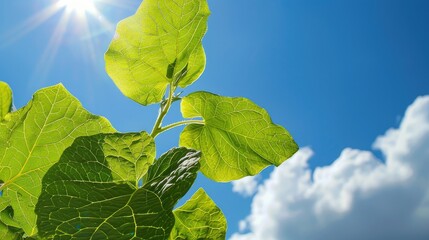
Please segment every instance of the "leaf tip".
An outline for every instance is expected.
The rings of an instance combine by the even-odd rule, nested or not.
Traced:
[[[3,120],[6,116],[7,118],[7,114],[12,111],[13,105],[13,95],[12,90],[8,84],[6,82],[0,81],[0,120]]]

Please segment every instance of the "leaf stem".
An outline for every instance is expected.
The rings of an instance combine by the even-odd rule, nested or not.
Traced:
[[[173,128],[185,125],[193,124],[204,125],[204,120],[184,120],[182,121],[181,121],[167,125],[167,126],[160,128],[158,134],[162,132],[166,131]]]
[[[155,136],[159,134],[159,132],[161,129],[162,122],[165,116],[168,112],[170,108],[173,101],[175,88],[171,83],[169,86],[169,96],[167,100],[167,102],[162,101],[160,111],[151,133],[151,137],[155,138]]]
[[[170,124],[164,127],[162,127],[162,122],[164,118],[168,112],[172,104],[175,100],[177,100],[174,95],[174,93],[176,88],[173,84],[169,84],[169,94],[168,99],[163,101],[160,108],[158,116],[151,133],[151,137],[154,138],[159,134],[163,132],[176,127],[185,125],[194,124],[204,125],[204,120],[193,119],[185,120],[184,120]]]

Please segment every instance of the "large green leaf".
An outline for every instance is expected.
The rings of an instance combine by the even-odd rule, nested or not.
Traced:
[[[205,56],[201,41],[207,29],[207,20],[210,13],[206,0],[177,0],[173,1],[157,0],[144,0],[135,15],[125,19],[118,24],[115,36],[105,56],[107,72],[124,95],[144,105],[160,102],[169,84],[185,87],[199,78],[205,67]]]
[[[272,164],[277,166],[289,158],[297,151],[298,147],[289,133],[283,127],[274,124],[266,111],[249,100],[244,98],[233,98],[220,96],[206,92],[196,92],[182,99],[181,110],[184,117],[188,118],[203,117],[205,125],[190,124],[186,127],[180,137],[180,145],[202,151],[201,170],[207,177],[217,181],[228,181],[259,173],[265,167]]]
[[[135,133],[117,134],[103,134],[76,139],[72,146],[65,150],[59,162],[48,171],[43,179],[43,189],[36,207],[38,218],[37,224],[41,236],[56,239],[132,239],[164,239],[168,234],[174,221],[171,217],[171,211],[164,208],[158,196],[152,192],[145,189],[138,189],[138,177],[147,172],[148,167],[154,160],[155,151],[153,139],[146,133]]]
[[[174,225],[174,216],[172,212],[172,202],[176,202],[182,195],[172,193],[181,192],[184,186],[190,182],[189,177],[197,171],[199,157],[195,151],[186,149],[177,149],[169,151],[162,159],[167,158],[171,160],[158,160],[155,166],[170,164],[167,168],[161,167],[164,171],[157,171],[149,181],[142,188],[138,188],[137,183],[134,179],[147,171],[147,166],[153,162],[154,156],[153,140],[147,133],[137,134],[103,134],[94,136],[78,138],[70,148],[66,149],[59,162],[50,169],[43,179],[43,188],[36,209],[38,216],[38,225],[41,236],[49,238],[62,239],[167,239]],[[129,176],[121,174],[127,172]],[[120,174],[116,171],[121,168]]]
[[[12,107],[12,92],[8,84],[4,82],[0,81],[0,122],[5,117],[7,113],[9,113]]]
[[[166,153],[157,160],[153,166],[151,166],[145,179],[145,183],[143,187],[156,193],[160,198],[165,208],[173,209],[178,200],[184,196],[188,191],[197,177],[197,173],[200,167],[199,160],[202,153],[186,148],[175,148]]]
[[[203,189],[199,189],[184,205],[174,211],[175,219],[176,219],[174,227],[170,235],[170,240],[178,240],[199,239],[216,240],[225,239],[227,224],[225,217],[222,212],[205,192]]]
[[[3,193],[0,199],[1,211],[10,205],[14,211],[14,220],[19,223],[28,236],[32,236],[37,232],[34,208],[41,190],[41,179],[49,168],[58,161],[64,149],[71,145],[76,137],[97,134],[101,132],[110,132],[114,130],[106,119],[91,114],[82,107],[79,101],[72,96],[62,85],[58,85],[37,91],[32,100],[23,108],[10,114],[7,121],[0,122],[0,179],[3,183],[1,189]]]

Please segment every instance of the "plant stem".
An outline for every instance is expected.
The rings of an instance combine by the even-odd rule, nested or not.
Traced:
[[[152,130],[151,135],[154,139],[159,132],[161,128],[162,122],[165,116],[168,112],[170,108],[173,101],[173,99],[175,88],[170,83],[169,88],[169,96],[166,103],[165,104],[161,104],[161,108],[160,109],[159,114]]]
[[[158,134],[160,133],[168,130],[179,126],[193,124],[204,125],[204,121],[202,120],[184,120],[182,121],[181,121],[167,125],[167,126],[160,128]]]
[[[161,103],[161,107],[158,116],[151,133],[151,137],[154,138],[159,134],[170,129],[180,126],[184,125],[195,124],[204,125],[204,121],[202,120],[185,120],[170,124],[164,127],[162,127],[162,122],[165,116],[168,112],[173,102],[174,98],[174,94],[175,88],[174,86],[170,84],[169,87],[169,96],[166,103]]]

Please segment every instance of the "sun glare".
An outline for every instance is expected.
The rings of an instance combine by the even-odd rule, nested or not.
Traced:
[[[58,13],[62,13],[57,23],[52,32],[47,46],[44,50],[40,60],[35,68],[35,75],[40,79],[44,79],[48,73],[55,60],[56,55],[67,33],[77,33],[75,42],[79,43],[79,46],[85,49],[93,63],[96,64],[95,50],[95,46],[92,40],[98,35],[106,31],[110,32],[114,32],[114,25],[108,21],[104,15],[97,9],[102,6],[110,5],[123,8],[128,5],[125,2],[132,0],[51,0],[52,3],[27,19],[20,25],[0,37],[3,41],[0,41],[0,49],[13,43],[49,20]],[[97,26],[97,30],[91,29],[90,21]],[[71,27],[72,31],[68,31]]]
[[[68,10],[82,13],[87,12],[92,12],[95,8],[95,6],[93,0],[60,0],[59,4],[64,7]]]

